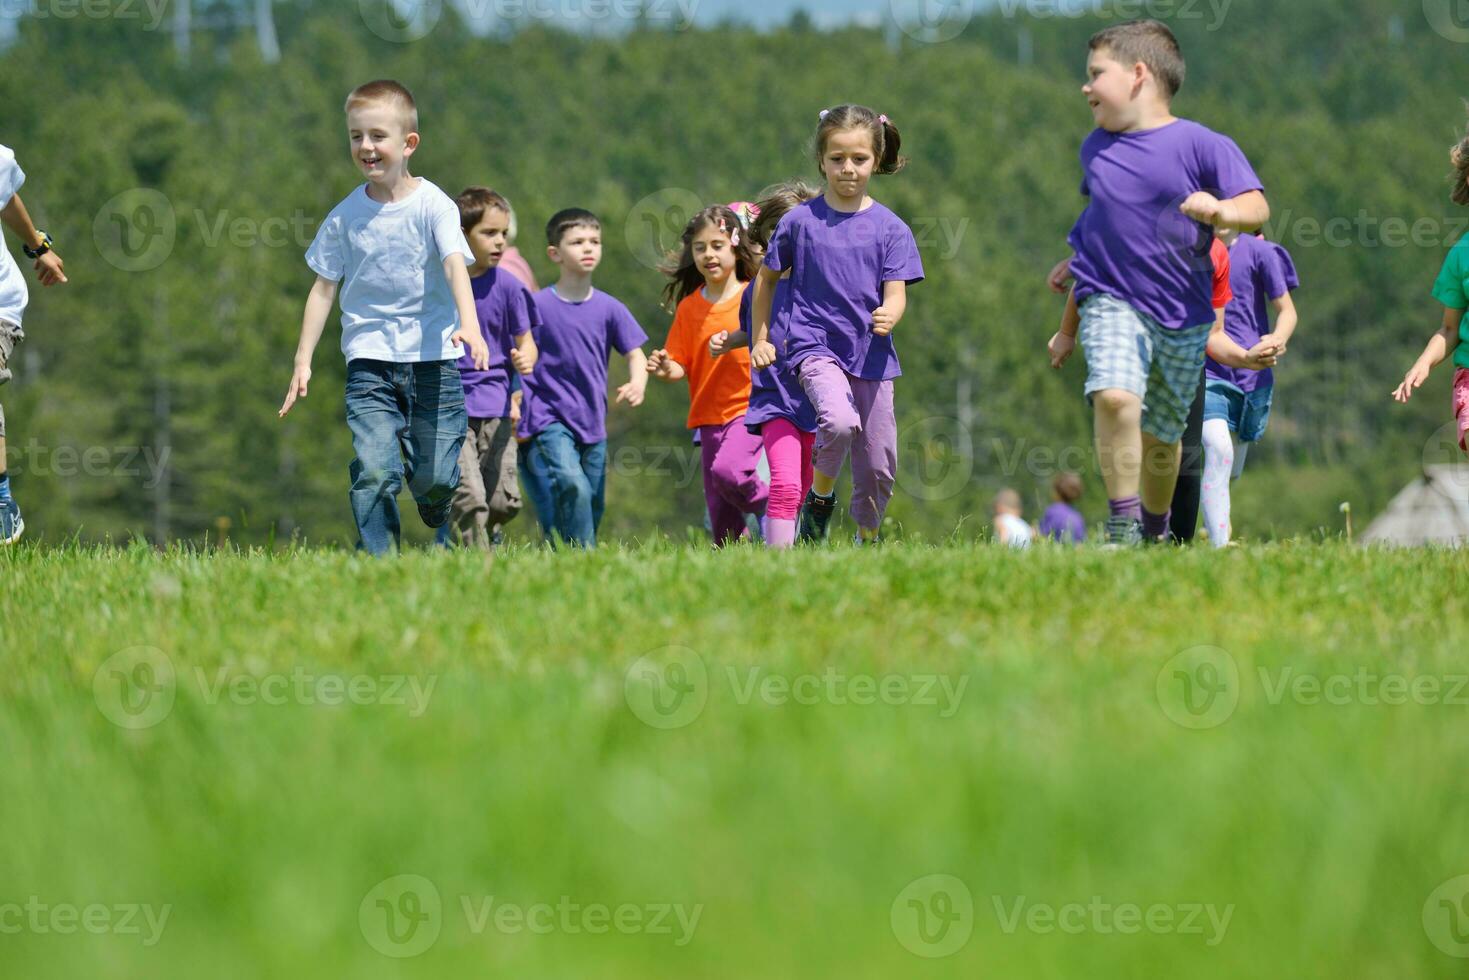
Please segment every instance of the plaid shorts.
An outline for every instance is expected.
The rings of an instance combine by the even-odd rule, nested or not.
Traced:
[[[24,339],[24,335],[19,325],[0,319],[0,386],[9,381],[12,376],[10,364],[16,346]],[[0,406],[0,439],[5,438],[6,433],[3,406]]]
[[[1100,294],[1087,298],[1080,310],[1080,342],[1089,368],[1085,389],[1088,399],[1099,390],[1118,389],[1133,393],[1143,400],[1142,429],[1167,445],[1181,440],[1189,414],[1200,387],[1208,339],[1213,323],[1180,329],[1167,329],[1156,320],[1115,297]]]

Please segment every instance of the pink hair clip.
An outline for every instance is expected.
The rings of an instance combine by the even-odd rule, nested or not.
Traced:
[[[889,118],[884,114],[880,115],[878,120],[881,124],[885,125],[889,124]]]
[[[828,109],[822,109],[819,114],[819,120],[824,121],[829,114],[830,110]]]

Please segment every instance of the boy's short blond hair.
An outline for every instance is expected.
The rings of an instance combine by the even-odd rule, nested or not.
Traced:
[[[419,124],[416,103],[410,91],[399,82],[392,80],[377,80],[360,85],[349,94],[345,104],[344,111],[348,112],[367,105],[382,104],[391,104],[398,109],[405,133],[417,133]]]

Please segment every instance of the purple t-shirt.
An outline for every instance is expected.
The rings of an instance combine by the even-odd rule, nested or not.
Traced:
[[[1086,520],[1074,507],[1062,502],[1054,502],[1044,513],[1039,526],[1041,535],[1062,543],[1078,544],[1085,541],[1087,532]]]
[[[765,369],[751,368],[752,387],[745,423],[750,431],[758,433],[764,423],[783,418],[802,431],[815,433],[817,427],[816,413],[798,380],[788,354],[789,344],[787,321],[790,298],[789,279],[780,279],[773,295],[769,340],[779,353],[776,363]],[[739,313],[740,325],[753,345],[753,288],[747,288],[743,295]]]
[[[872,312],[881,306],[885,282],[896,281],[914,284],[925,278],[915,239],[909,227],[889,209],[876,201],[865,211],[850,214],[833,210],[821,196],[791,209],[781,220],[768,246],[765,267],[781,272],[791,270],[791,300],[789,318],[790,368],[813,356],[829,357],[851,375],[869,380],[887,380],[902,374],[891,336],[879,337],[872,332]]]
[[[1230,250],[1231,266],[1231,287],[1234,297],[1225,310],[1225,332],[1248,351],[1270,332],[1269,303],[1300,287],[1293,261],[1284,248],[1251,234],[1241,234]],[[1267,369],[1260,371],[1227,367],[1209,358],[1206,364],[1206,377],[1210,380],[1226,382],[1247,393],[1273,385],[1273,370]]]
[[[502,270],[493,268],[470,281],[482,334],[489,348],[489,368],[482,372],[475,368],[472,355],[467,351],[458,362],[464,389],[467,414],[472,418],[504,418],[510,415],[511,370],[508,353],[516,340],[540,322],[532,295],[518,278]]]
[[[607,294],[596,289],[584,302],[573,303],[560,299],[553,285],[533,295],[540,322],[532,330],[541,354],[533,373],[523,377],[522,417],[518,434],[522,439],[534,436],[556,421],[562,423],[585,445],[606,440],[608,361],[612,349],[624,355],[646,343],[648,337],[624,304]]]
[[[1193,121],[1181,119],[1157,129],[1122,134],[1095,129],[1083,143],[1081,193],[1090,199],[1067,239],[1075,254],[1071,266],[1078,305],[1094,294],[1105,294],[1125,302],[1171,329],[1181,329],[1213,322],[1211,244],[1214,230],[1183,215],[1179,207],[1193,192],[1208,191],[1223,201],[1264,187],[1235,142]]]

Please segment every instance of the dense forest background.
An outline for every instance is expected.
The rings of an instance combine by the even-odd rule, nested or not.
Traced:
[[[753,197],[761,187],[793,175],[816,176],[807,146],[819,108],[846,100],[876,105],[901,126],[910,169],[874,182],[874,193],[915,227],[928,273],[899,332],[902,479],[890,513],[896,535],[969,536],[984,531],[994,490],[1015,486],[1038,512],[1058,465],[1088,472],[1087,513],[1102,516],[1079,357],[1057,375],[1043,352],[1061,304],[1042,284],[1079,209],[1077,149],[1091,121],[1080,91],[1087,37],[1108,18],[1051,16],[1052,5],[1007,0],[947,28],[906,22],[821,32],[804,16],[769,32],[731,25],[698,30],[645,15],[615,34],[527,26],[512,33],[468,31],[448,7],[424,35],[369,1],[270,3],[270,31],[257,31],[253,4],[196,3],[181,30],[161,0],[48,0],[23,19],[0,61],[1,142],[15,149],[29,178],[22,195],[67,262],[70,286],[33,292],[15,381],[4,389],[16,491],[33,531],[49,540],[114,538],[351,541],[341,363],[334,324],[317,354],[311,397],[284,422],[277,420],[311,276],[301,257],[321,219],[358,181],[348,156],[341,101],[353,85],[376,76],[402,79],[420,100],[423,142],[413,169],[453,193],[473,182],[503,190],[518,207],[522,247],[544,285],[550,275],[541,228],[554,209],[579,204],[603,216],[606,257],[596,284],[627,302],[656,343],[668,329],[655,262],[694,205]],[[1341,501],[1368,516],[1425,463],[1450,459],[1449,369],[1442,369],[1406,409],[1388,395],[1442,316],[1429,291],[1447,248],[1469,229],[1469,214],[1448,202],[1447,149],[1465,129],[1469,26],[1451,20],[1448,0],[1238,0],[1224,5],[1184,0],[1163,5],[1187,52],[1190,75],[1174,109],[1237,138],[1265,182],[1275,213],[1267,232],[1291,251],[1301,272],[1301,328],[1278,377],[1275,418],[1239,489],[1238,529],[1256,538],[1337,531]],[[607,533],[630,538],[697,527],[703,510],[696,455],[682,427],[686,392],[654,381],[644,408],[612,410]]]

